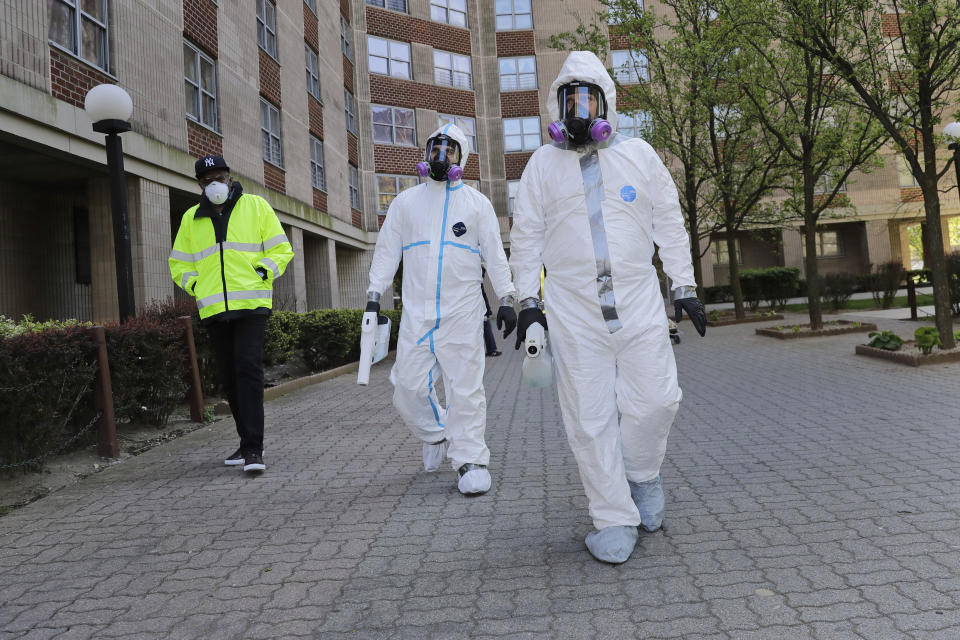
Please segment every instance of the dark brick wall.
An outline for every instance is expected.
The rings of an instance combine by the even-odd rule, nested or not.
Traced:
[[[340,0],[340,13],[346,18],[349,23],[350,21],[350,0]]]
[[[913,187],[911,188],[900,188],[900,200],[902,203],[917,202],[921,202],[924,200],[922,190],[918,187]]]
[[[889,13],[881,15],[881,30],[883,35],[889,37],[898,37],[900,34],[899,20],[897,14],[893,13]]]
[[[285,172],[281,169],[265,161],[264,162],[264,183],[267,187],[272,189],[281,193],[285,193]]]
[[[304,36],[305,40],[315,51],[319,51],[318,18],[304,1],[303,5],[304,25]]]
[[[501,117],[506,118],[529,116],[535,116],[539,115],[539,94],[537,90],[532,90],[528,91],[519,91],[502,93],[500,97],[501,109]]]
[[[87,65],[75,58],[55,48],[50,47],[51,90],[54,97],[78,107],[83,108],[86,95],[95,85],[115,82],[106,75]]]
[[[381,145],[374,145],[375,169],[376,173],[386,173],[414,175],[416,164],[423,159],[423,151],[415,147],[405,147]]]
[[[262,49],[258,48],[259,58],[259,81],[260,93],[274,104],[278,108],[282,106],[281,99],[280,64]]]
[[[358,140],[353,134],[348,132],[347,135],[348,159],[349,163],[359,168],[358,153]]]
[[[322,191],[318,189],[314,188],[313,191],[313,207],[318,210],[324,212],[328,212],[327,203],[327,194]]]
[[[511,57],[518,56],[535,55],[535,45],[534,34],[532,30],[526,30],[524,31],[505,31],[496,33],[496,45],[498,57]]]
[[[222,155],[222,138],[211,130],[200,125],[187,118],[188,149],[191,156],[196,157],[200,157],[206,155]]]
[[[520,179],[523,171],[533,152],[526,152],[522,153],[513,153],[505,154],[504,158],[506,177],[507,180],[513,180]]]
[[[355,209],[351,209],[351,221],[352,225],[358,228],[362,228],[362,212]],[[379,230],[379,224],[378,227]]]
[[[479,161],[477,154],[471,154],[467,161],[463,176],[466,179],[475,180],[479,180],[481,177]]]
[[[366,6],[367,34],[399,41],[423,43],[442,50],[467,55],[471,54],[470,39],[470,31],[440,23],[420,19],[374,7]]]
[[[352,93],[354,93],[354,64],[345,56],[343,56],[343,70],[344,86]]]
[[[311,96],[308,96],[309,129],[312,134],[322,141],[324,136],[323,125],[323,109],[319,102]]]
[[[184,34],[187,39],[202,49],[215,60],[218,56],[217,5],[211,0],[183,0],[184,26]]]
[[[631,43],[628,34],[621,25],[609,25],[609,45],[611,50],[618,50],[634,48]]]
[[[371,103],[382,104],[412,108],[417,107],[435,110],[444,113],[475,117],[476,111],[474,93],[471,91],[442,87],[371,74],[370,79]]]

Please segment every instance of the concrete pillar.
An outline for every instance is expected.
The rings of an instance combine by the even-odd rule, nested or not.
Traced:
[[[127,182],[128,215],[130,227],[135,301],[137,313],[153,303],[165,301],[173,296],[175,286],[170,276],[168,259],[172,248],[172,241],[170,233],[170,208],[169,187],[143,178],[131,177]]]
[[[340,294],[339,275],[338,254],[335,241],[330,238],[323,238],[321,257],[323,264],[325,277],[322,278],[324,292],[327,298],[327,306],[330,308],[340,308],[342,298]]]
[[[305,277],[304,240],[303,232],[299,227],[291,227],[288,234],[295,256],[287,266],[284,276],[292,280],[294,297],[294,310],[301,313],[307,311],[307,291]]]
[[[113,238],[111,201],[109,180],[105,175],[89,179],[88,188],[90,227],[91,279],[92,309],[93,321],[100,323],[119,322],[119,314]]]
[[[369,270],[374,250],[362,251],[345,247],[336,247],[336,275],[339,294],[339,307],[346,308],[362,308],[366,301],[366,291],[369,284]],[[386,291],[383,296],[381,303],[381,309],[393,309],[391,291]]]
[[[711,238],[709,236],[699,239],[699,244],[701,255],[700,260],[702,281],[701,285],[704,287],[710,287],[715,286],[715,281],[713,268],[714,258],[713,248]]]
[[[865,221],[865,231],[867,247],[867,260],[870,265],[876,266],[890,261],[894,259],[890,241],[891,239],[890,225],[887,220]]]
[[[781,230],[782,236],[784,267],[796,267],[800,269],[801,278],[805,278],[805,267],[803,253],[803,237],[799,228],[793,227],[786,227]]]

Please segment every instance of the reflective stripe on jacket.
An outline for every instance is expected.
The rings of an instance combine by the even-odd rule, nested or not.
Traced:
[[[196,216],[199,205],[190,208],[183,216],[169,260],[171,276],[175,283],[196,299],[201,320],[229,310],[272,308],[272,284],[283,272],[294,254],[292,248],[272,207],[261,197],[245,193],[239,197],[229,213],[225,240],[218,242],[213,220],[205,216]],[[256,267],[262,267],[267,273],[266,279],[262,279]]]

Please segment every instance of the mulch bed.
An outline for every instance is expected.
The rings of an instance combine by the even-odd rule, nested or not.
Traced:
[[[785,340],[792,339],[829,336],[878,330],[874,323],[843,320],[826,321],[823,328],[815,331],[809,329],[810,323],[802,324],[788,325],[760,328],[755,330],[756,334]]]
[[[734,312],[721,312],[717,320],[710,320],[708,315],[707,325],[715,327],[754,322],[758,322],[778,320],[782,320],[784,316],[778,313],[773,315],[767,314],[760,314],[748,313],[744,319],[737,319]]]
[[[923,355],[916,346],[915,341],[905,341],[899,350],[893,351],[871,347],[865,344],[857,345],[855,349],[856,354],[883,359],[911,366],[919,366],[929,364],[939,364],[960,361],[960,346],[950,350],[943,350],[936,348],[928,355]]]

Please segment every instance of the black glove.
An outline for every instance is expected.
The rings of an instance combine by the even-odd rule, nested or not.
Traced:
[[[368,301],[365,308],[364,312],[372,312],[379,313],[380,307],[379,302],[373,301]]]
[[[706,317],[705,310],[701,302],[695,297],[688,297],[675,300],[675,321],[680,322],[682,315],[682,311],[686,311],[694,327],[701,336],[705,336],[706,326]]]
[[[517,324],[517,316],[515,311],[512,306],[504,305],[499,308],[497,315],[497,326],[498,330],[503,329],[503,338],[505,338],[513,331]]]
[[[547,327],[547,321],[542,311],[537,307],[521,309],[517,324],[517,333],[515,347],[518,350],[525,340],[527,328],[534,323],[538,323],[542,325],[546,331]]]
[[[261,279],[265,281],[267,279],[268,275],[267,271],[265,268],[261,266],[256,266],[255,270],[261,278]]]

